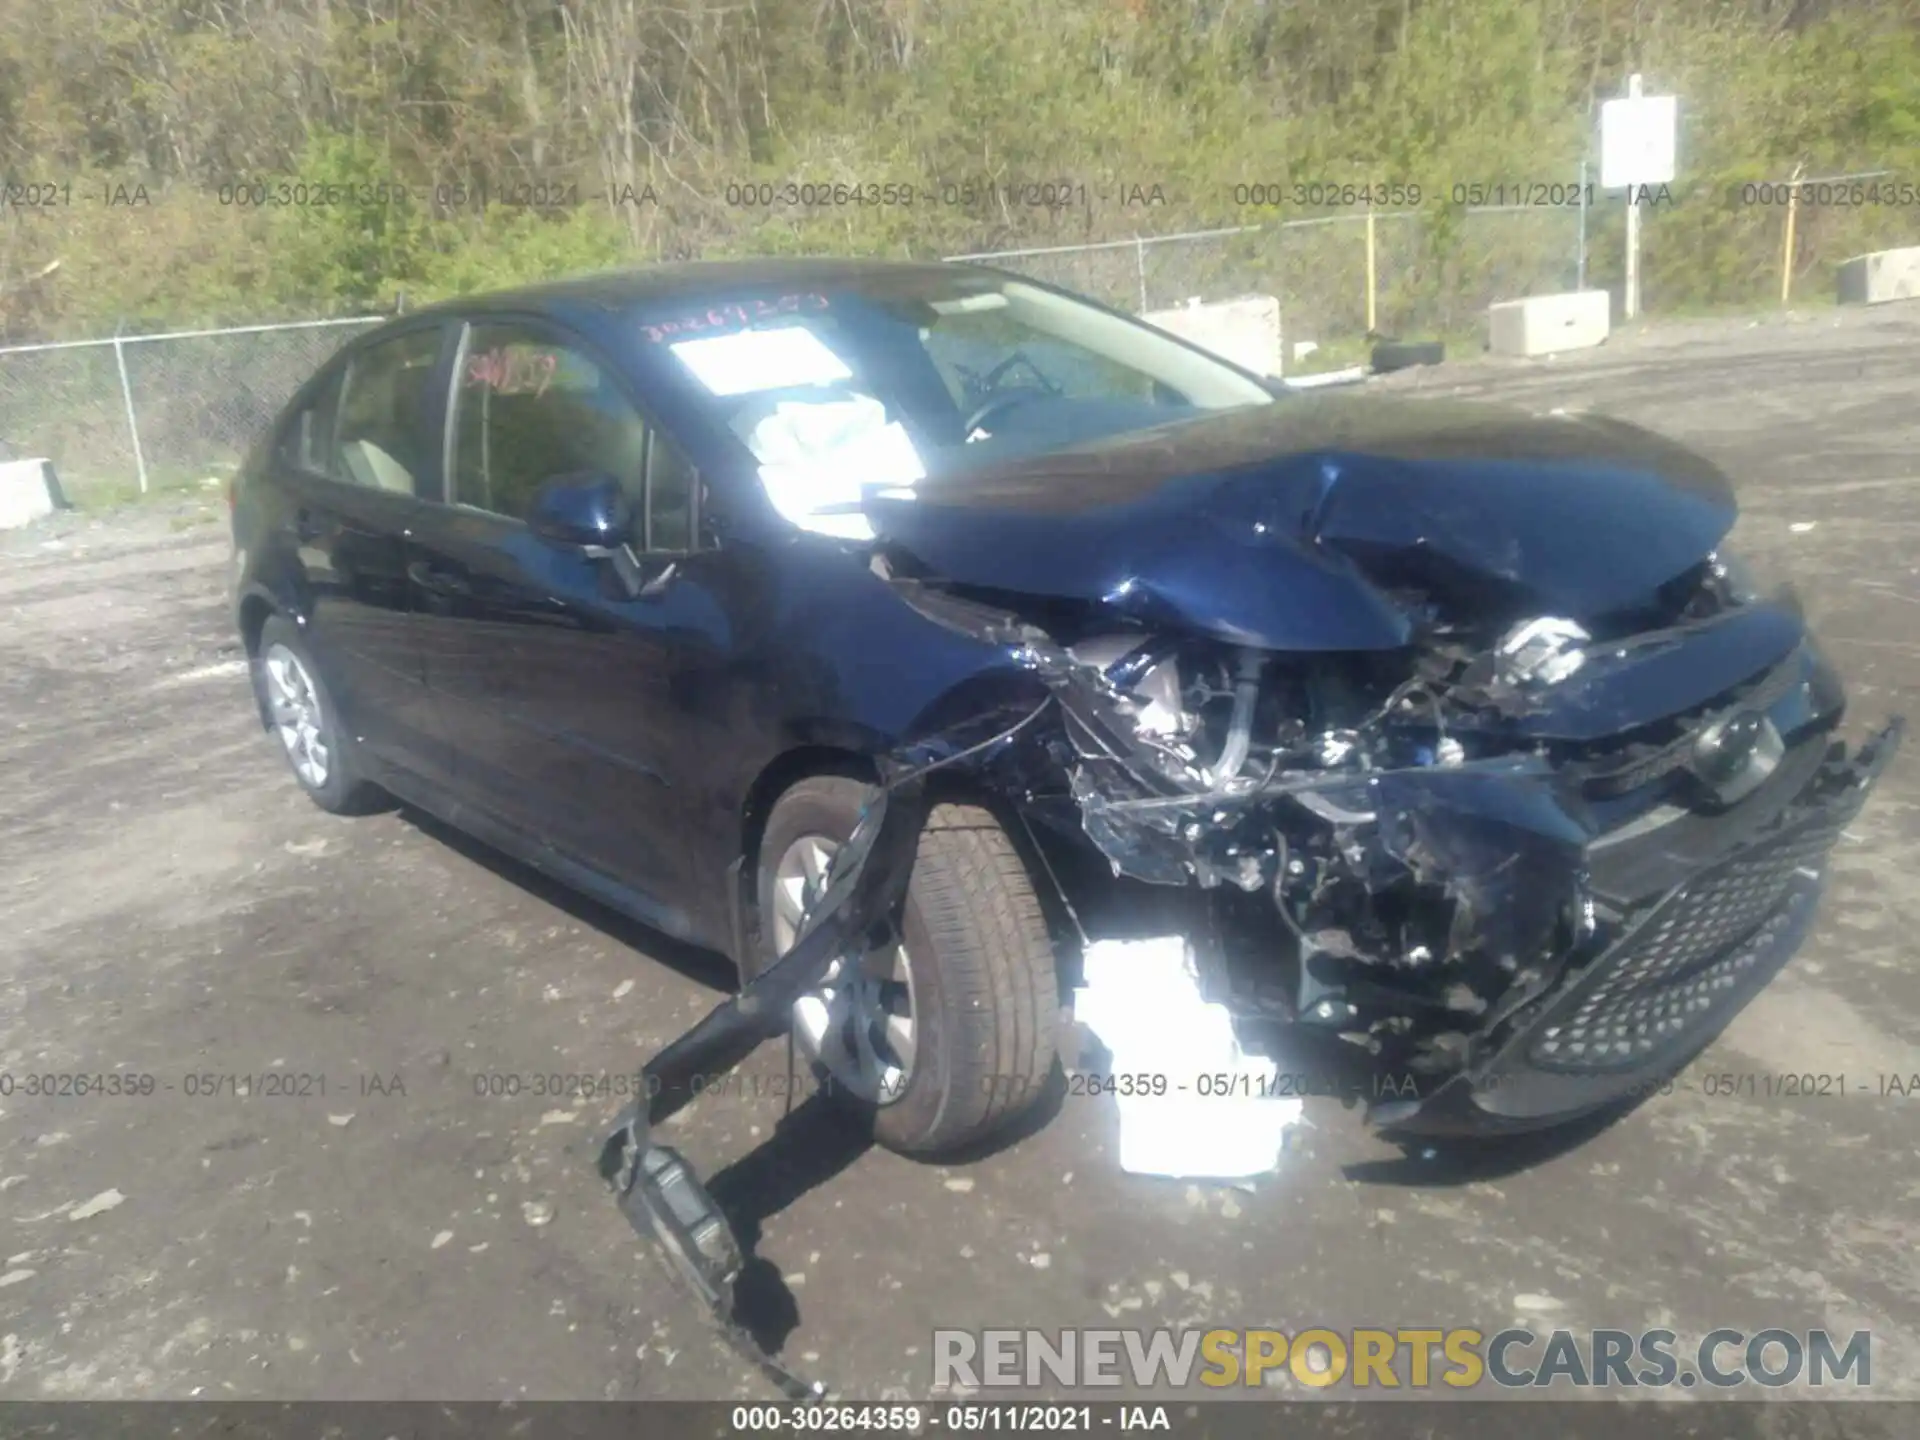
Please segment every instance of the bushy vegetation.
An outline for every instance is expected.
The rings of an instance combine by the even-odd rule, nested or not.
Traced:
[[[0,0],[0,178],[14,190],[0,217],[0,341],[345,313],[610,264],[714,254],[819,251],[922,255],[1061,244],[1304,216],[1235,205],[1234,186],[1251,182],[1419,183],[1426,195],[1418,219],[1381,225],[1382,321],[1445,328],[1492,289],[1571,283],[1572,223],[1559,214],[1492,225],[1444,204],[1454,183],[1573,182],[1594,130],[1596,108],[1632,70],[1683,98],[1682,181],[1646,222],[1646,294],[1653,309],[1764,302],[1778,297],[1782,210],[1740,203],[1741,182],[1890,168],[1894,184],[1920,185],[1920,3],[1901,0],[1042,0],[559,0]],[[1263,284],[1351,329],[1359,254],[1356,227],[1339,225],[1219,262],[1234,289]],[[1795,259],[1805,294],[1827,294],[1834,262],[1871,245],[1920,242],[1920,202],[1807,209]],[[909,187],[914,202],[739,205],[727,187],[756,183]],[[1619,270],[1619,201],[1606,200],[1591,219],[1589,279],[1608,284]],[[236,186],[348,187],[343,204],[250,205]],[[1215,283],[1197,246],[1161,287],[1161,299]],[[1031,205],[988,186],[1066,181],[1073,204]],[[18,204],[33,185],[72,187],[51,205]]]

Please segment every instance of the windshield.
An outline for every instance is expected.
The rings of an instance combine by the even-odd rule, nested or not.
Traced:
[[[950,275],[920,271],[878,275],[855,290],[744,299],[646,323],[647,339],[667,347],[750,456],[776,509],[803,528],[860,540],[873,533],[857,507],[872,490],[910,487],[923,478],[961,476],[1015,456],[1027,456],[1224,410],[1273,403],[1274,395],[1246,375],[1149,327],[1017,279],[956,270]]]

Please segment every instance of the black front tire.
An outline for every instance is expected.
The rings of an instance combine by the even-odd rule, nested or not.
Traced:
[[[986,810],[972,805],[942,804],[932,807],[920,838],[901,923],[913,973],[915,1058],[904,1082],[883,1104],[860,1100],[841,1085],[829,1085],[829,1094],[870,1119],[875,1140],[900,1153],[925,1157],[972,1147],[1008,1130],[1042,1099],[1056,1062],[1061,1016],[1060,984],[1052,938],[1025,865],[1003,826]],[[790,846],[812,835],[841,845],[851,836],[871,787],[849,777],[819,776],[796,783],[773,807],[761,842],[757,892],[759,932],[752,970],[757,974],[777,957],[773,929],[775,868]]]
[[[268,718],[268,730],[298,784],[318,806],[331,813],[347,815],[367,814],[389,803],[386,794],[364,774],[353,737],[343,725],[325,678],[296,625],[282,615],[273,615],[264,622],[250,662],[251,677],[262,715]],[[271,720],[270,687],[265,668],[268,656],[277,645],[294,654],[311,685],[320,719],[319,729],[329,754],[325,777],[317,786],[301,773]]]

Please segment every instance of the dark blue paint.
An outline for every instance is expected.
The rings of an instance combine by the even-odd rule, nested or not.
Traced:
[[[1722,614],[1700,624],[1645,638],[1618,652],[1596,646],[1579,672],[1543,695],[1531,712],[1513,724],[1516,732],[1535,738],[1577,741],[1595,740],[1707,702],[1787,658],[1805,636],[1804,624],[1795,612],[1774,604],[1758,604]]]
[[[1588,615],[1635,603],[1700,560],[1730,529],[1736,509],[1724,477],[1643,432],[1414,402],[1300,397],[1265,409],[1230,414],[1033,457],[978,475],[928,483],[914,499],[874,498],[866,507],[882,534],[941,575],[996,589],[1079,600],[1105,597],[1146,623],[1204,630],[1225,639],[1283,651],[1389,649],[1408,644],[1411,619],[1386,591],[1414,585],[1455,601],[1459,609]],[[1372,433],[1355,423],[1356,404],[1379,422]]]
[[[527,526],[533,537],[560,545],[583,546],[612,546],[622,542],[629,532],[633,518],[618,480],[604,474],[554,476],[536,494]]]
[[[750,798],[769,769],[802,747],[871,756],[1033,682],[1003,650],[927,620],[870,570],[870,548],[799,532],[771,509],[740,443],[720,425],[655,328],[715,309],[698,334],[723,332],[729,304],[755,315],[793,294],[842,299],[913,279],[921,268],[828,260],[661,268],[455,302],[409,316],[353,342],[348,355],[412,326],[443,326],[445,345],[425,424],[440,431],[461,323],[508,316],[557,326],[625,382],[633,399],[687,454],[704,477],[703,542],[654,596],[637,596],[573,541],[615,526],[608,497],[575,480],[548,495],[543,529],[443,504],[439,454],[423,458],[417,497],[377,493],[286,470],[263,443],[243,471],[234,530],[246,557],[235,598],[299,617],[343,708],[392,787],[566,873],[595,875],[595,892],[674,933],[723,948],[731,937],[726,872],[750,838]],[[916,500],[871,502],[882,538],[939,577],[992,589],[1104,604],[1116,618],[1287,650],[1385,649],[1408,644],[1416,622],[1394,590],[1414,578],[1460,608],[1495,604],[1580,613],[1634,598],[1698,560],[1729,528],[1734,508],[1725,480],[1703,462],[1630,427],[1451,406],[1305,396],[1012,459],[976,475],[930,478]],[[1682,679],[1651,663],[1635,675],[1636,705],[1679,695]],[[640,557],[647,575],[661,575],[665,557]]]

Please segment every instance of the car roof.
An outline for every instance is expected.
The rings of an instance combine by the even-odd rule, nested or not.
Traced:
[[[952,281],[958,273],[988,274],[984,268],[943,263],[846,258],[783,257],[672,263],[618,270],[444,300],[409,313],[413,316],[582,308],[617,314],[666,300],[698,301],[744,290],[774,287],[806,287],[858,291],[870,286],[880,291],[914,278]]]

